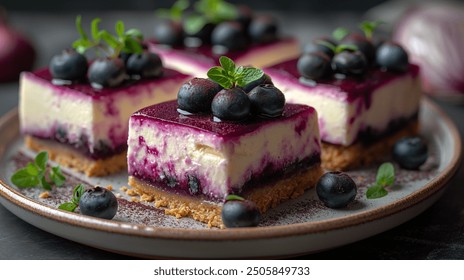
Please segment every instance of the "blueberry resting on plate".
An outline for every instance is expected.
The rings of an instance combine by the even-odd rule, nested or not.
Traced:
[[[362,75],[366,73],[368,69],[368,63],[364,55],[359,51],[354,51],[354,52],[345,50],[337,54],[333,57],[331,65],[334,72],[347,75]]]
[[[241,24],[237,22],[223,22],[216,26],[211,36],[211,41],[214,46],[219,46],[224,48],[228,51],[233,51],[245,49],[248,45],[248,41],[245,30]]]
[[[393,158],[402,168],[410,170],[417,170],[420,166],[426,162],[428,155],[428,148],[425,142],[422,138],[416,136],[414,137],[405,137],[399,140],[394,144],[392,154],[393,152]]]
[[[73,49],[66,49],[61,54],[53,56],[50,62],[49,69],[53,78],[57,79],[74,81],[84,79],[86,75],[88,67],[88,63],[85,56],[77,52]]]
[[[222,209],[221,214],[223,223],[227,228],[244,227],[254,227],[258,225],[260,221],[261,216],[256,204],[251,201],[247,200],[230,200],[225,202]]]
[[[126,67],[127,73],[131,75],[137,75],[143,78],[154,78],[161,77],[163,73],[163,66],[162,62],[160,58],[157,54],[150,52],[146,51],[139,54],[131,54],[127,60]]]
[[[380,67],[385,69],[389,71],[402,72],[407,71],[409,63],[408,55],[406,51],[399,44],[392,42],[385,42],[379,46],[376,53],[376,62]]]
[[[328,76],[331,72],[331,60],[329,56],[322,52],[314,52],[312,53],[307,53],[302,55],[299,59],[297,63],[297,68],[301,76],[308,79],[315,80],[315,81]]]
[[[268,84],[272,85],[273,84],[272,80],[269,75],[265,74],[258,79],[252,82],[251,82],[241,88],[247,93],[248,93],[257,86],[261,85]]]
[[[125,80],[126,76],[126,71],[123,60],[119,58],[102,58],[94,61],[90,66],[88,72],[88,78],[92,86],[96,88],[110,87],[114,87],[119,85]]]
[[[183,42],[184,33],[183,28],[181,23],[173,20],[165,19],[159,22],[155,25],[154,34],[155,41],[161,44],[173,46],[181,45]]]
[[[97,187],[86,190],[82,195],[79,201],[80,212],[85,215],[106,219],[112,219],[115,215],[118,208],[118,204],[117,199],[113,193],[105,188],[102,188],[97,186]]]
[[[180,88],[177,96],[178,108],[182,110],[186,111],[190,113],[207,113],[211,111],[211,105],[212,101],[216,94],[222,90],[221,86],[215,82],[209,79],[199,78],[193,78],[193,79],[183,84]]]
[[[251,110],[251,102],[246,93],[242,89],[235,87],[231,89],[224,89],[217,93],[212,102],[211,106],[211,110],[213,115],[221,120],[238,121],[243,120],[249,117]]]
[[[282,116],[285,104],[285,97],[283,93],[277,88],[273,85],[268,84],[264,84],[256,87],[247,94],[251,102],[252,112],[258,116],[271,117],[277,117]]]
[[[275,18],[271,16],[267,15],[254,16],[255,17],[251,22],[248,28],[248,33],[252,41],[259,44],[264,44],[272,42],[277,40],[277,30],[278,32],[277,22]]]
[[[324,204],[326,206],[330,208],[342,208],[347,206],[351,202],[355,199],[357,192],[357,188],[356,184],[348,174],[338,171],[325,173],[319,180],[316,185],[316,191],[319,198]]]

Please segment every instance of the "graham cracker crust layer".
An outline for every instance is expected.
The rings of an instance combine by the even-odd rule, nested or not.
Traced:
[[[154,201],[155,206],[164,208],[166,214],[174,216],[178,218],[185,217],[189,217],[201,222],[205,223],[210,227],[224,228],[221,216],[222,203],[217,203],[205,201],[197,197],[193,197],[186,195],[179,195],[153,186],[132,176],[129,176],[128,184],[141,196],[151,196],[145,201]],[[323,172],[322,168],[317,164],[306,171],[295,174],[287,178],[282,179],[265,186],[252,189],[240,195],[241,196],[256,203],[261,213],[265,212],[269,209],[275,207],[283,201],[301,196],[305,190],[314,187]]]
[[[331,170],[340,170],[344,171],[349,170],[372,163],[381,161],[386,158],[386,156],[390,155],[393,145],[401,138],[407,136],[417,135],[419,130],[419,121],[415,121],[393,134],[384,137],[372,143],[366,144],[359,142],[349,146],[336,145],[323,142],[322,143],[321,159],[323,168]]]
[[[83,155],[69,147],[68,147],[63,144],[47,140],[40,139],[29,135],[25,137],[25,145],[32,150],[39,152],[40,151],[47,151],[50,159],[58,163],[63,166],[69,167],[90,177],[100,176],[104,176],[127,169],[127,163],[126,152],[125,152],[103,159],[94,160]]]

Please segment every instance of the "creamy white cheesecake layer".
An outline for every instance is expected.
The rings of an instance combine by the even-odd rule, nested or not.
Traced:
[[[207,77],[207,71],[212,67],[218,65],[218,59],[220,55],[214,55],[217,57],[211,57],[201,53],[195,53],[195,49],[185,50],[179,50],[162,45],[158,45],[153,43],[148,44],[150,51],[157,53],[163,60],[165,66],[183,73],[205,78]],[[298,55],[300,51],[300,46],[297,40],[289,39],[272,43],[253,47],[249,49],[231,57],[237,65],[248,65],[260,68],[272,65],[294,57]]]
[[[304,160],[319,159],[320,151],[320,143],[316,112],[312,108],[292,118],[268,123],[255,130],[242,135],[232,137],[228,136],[224,137],[218,134],[193,127],[158,119],[148,119],[135,116],[130,117],[128,147],[128,162],[129,174],[150,181],[162,180],[166,177],[175,178],[177,187],[187,186],[193,175],[199,182],[201,193],[209,197],[220,199],[231,193],[240,193],[243,186],[253,178],[261,178],[265,168],[272,168],[279,172],[284,168]]]
[[[329,143],[347,146],[353,144],[357,139],[359,134],[368,128],[380,133],[387,130],[391,121],[412,118],[418,111],[422,92],[418,75],[405,74],[392,79],[378,87],[367,96],[368,100],[363,96],[353,100],[347,100],[347,96],[339,87],[323,84],[312,86],[303,84],[293,77],[272,71],[267,71],[274,83],[285,94],[287,102],[306,104],[315,108],[318,112],[321,140]]]
[[[20,126],[23,133],[43,138],[54,139],[58,128],[66,133],[68,144],[75,145],[81,145],[84,138],[90,155],[94,152],[95,147],[103,143],[112,149],[126,144],[128,131],[128,120],[131,114],[142,107],[176,98],[179,85],[186,80],[186,77],[170,79],[160,82],[116,90],[109,95],[91,96],[69,88],[57,86],[31,73],[24,72],[21,77],[20,84],[20,95],[19,110]]]

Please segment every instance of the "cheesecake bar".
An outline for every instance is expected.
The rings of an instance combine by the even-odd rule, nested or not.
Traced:
[[[52,82],[53,78],[48,68],[32,72],[23,72],[20,81],[20,95],[19,108],[20,128],[25,137],[26,146],[36,151],[47,150],[51,158],[61,164],[75,169],[84,173],[89,176],[101,176],[122,170],[126,168],[126,157],[128,126],[128,120],[131,114],[137,110],[146,106],[168,100],[175,99],[179,84],[183,83],[189,76],[170,69],[164,69],[164,73],[160,78],[155,78],[127,81],[116,87],[106,87],[99,89],[92,87],[88,81],[75,82],[67,85],[57,85]]]
[[[201,77],[205,77],[208,70],[212,67],[217,65],[218,59],[221,55],[225,55],[231,58],[239,65],[252,65],[259,68],[265,67],[285,61],[298,55],[300,51],[300,47],[297,39],[288,37],[280,39],[269,43],[252,45],[243,50],[239,50],[229,51],[225,53],[216,53],[213,46],[209,44],[202,45],[197,47],[177,46],[168,46],[159,44],[154,40],[148,42],[148,46],[150,51],[158,53],[164,60],[166,66],[181,72]]]
[[[180,114],[177,101],[168,101],[139,110],[131,116],[129,122],[128,159],[129,185],[136,189],[141,193],[153,196],[156,201],[156,205],[166,207],[166,213],[180,217],[188,216],[214,227],[222,227],[221,209],[227,195],[236,194],[256,203],[259,210],[263,212],[285,200],[299,196],[307,189],[315,185],[322,173],[320,165],[320,142],[316,110],[308,105],[285,104],[281,115],[273,118],[254,117],[243,121],[219,121],[210,114]]]
[[[320,132],[322,144],[322,162],[324,167],[331,169],[349,169],[382,159],[384,155],[389,153],[394,142],[403,136],[418,134],[418,112],[422,93],[419,77],[419,68],[409,63],[405,71],[387,71],[383,69],[374,67],[369,69],[363,76],[347,76],[341,79],[331,76],[315,81],[306,81],[297,68],[298,58],[263,69],[272,79],[273,83],[285,93],[287,102],[309,104],[318,111]]]

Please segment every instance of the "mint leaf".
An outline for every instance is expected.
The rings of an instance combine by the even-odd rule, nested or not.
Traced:
[[[170,13],[171,18],[175,20],[180,20],[182,17],[183,13],[190,5],[189,1],[187,0],[179,0],[175,2],[171,8]]]
[[[236,7],[232,4],[224,1],[220,1],[215,10],[213,21],[215,23],[223,22],[224,21],[236,19],[238,15],[238,11]]]
[[[341,27],[340,27],[336,29],[332,32],[332,37],[338,41],[340,41],[344,38],[349,34],[349,30],[345,28]]]
[[[384,188],[394,184],[395,179],[395,175],[393,163],[387,162],[381,165],[378,169],[376,177],[376,182],[374,186],[369,187],[366,193],[366,197],[369,199],[373,199],[382,197],[387,195],[388,191]]]
[[[183,27],[186,33],[190,35],[192,35],[198,33],[208,22],[206,18],[200,15],[193,14],[188,16],[183,23]]]
[[[236,81],[237,85],[242,87],[252,82],[261,78],[264,74],[264,72],[260,69],[255,68],[251,67],[244,67],[236,77]]]
[[[75,204],[71,202],[68,202],[64,203],[58,206],[58,209],[65,210],[65,211],[74,212],[78,205]]]
[[[45,170],[47,166],[48,157],[48,153],[44,151],[41,151],[35,158],[35,163],[41,170]]]
[[[62,204],[58,206],[58,209],[66,210],[67,211],[74,212],[77,207],[78,207],[80,199],[85,190],[84,186],[82,184],[78,184],[73,190],[73,194],[72,197],[71,202],[67,202]]]
[[[123,51],[125,51],[127,53],[132,53],[139,54],[143,52],[143,49],[140,43],[134,38],[130,37],[126,37],[124,40],[124,46]]]
[[[75,25],[76,23],[76,28],[78,32],[81,39],[87,40],[87,36],[85,32],[82,27],[82,18],[79,14],[76,18]]]
[[[47,190],[51,190],[51,186],[46,179],[45,176],[42,176],[40,182],[41,182],[41,186],[45,189]]]
[[[228,89],[233,87],[234,83],[232,79],[228,76],[224,69],[218,66],[215,66],[208,70],[207,75],[210,79],[214,81],[220,85],[224,88]]]
[[[366,197],[369,199],[374,199],[383,197],[387,195],[388,195],[388,191],[384,189],[385,188],[379,185],[375,185],[370,187],[369,187],[366,192]]]
[[[395,176],[394,167],[392,163],[388,162],[387,163],[383,163],[379,168],[377,172],[377,175],[376,179],[377,185],[384,186],[382,187],[394,185],[393,184],[395,180]]]
[[[82,184],[78,184],[74,189],[73,191],[72,202],[78,205],[81,197],[84,192],[85,192],[85,188]]]
[[[112,48],[115,49],[120,47],[121,45],[121,44],[116,37],[111,34],[107,31],[105,30],[101,30],[98,36],[98,37],[102,39],[105,42]]]
[[[226,201],[239,200],[241,201],[246,200],[242,197],[237,195],[227,195],[225,199]]]
[[[234,76],[236,68],[235,63],[229,58],[225,56],[222,56],[219,58],[219,62],[222,67],[229,76]]]
[[[119,20],[119,21],[116,22],[115,27],[116,34],[120,37],[124,36],[125,31],[125,27],[123,22]]]
[[[101,19],[99,18],[95,18],[91,23],[91,33],[94,40],[98,42],[100,39],[100,31],[98,25],[100,23]]]
[[[144,39],[143,33],[138,29],[133,28],[128,30],[123,34],[126,36],[131,37],[140,41],[143,41]]]
[[[40,181],[38,176],[34,176],[30,174],[26,168],[25,168],[17,170],[13,175],[12,174],[11,180],[13,184],[20,188],[25,188],[34,187],[38,185],[39,185]]]
[[[57,187],[59,187],[63,185],[66,179],[64,175],[62,173],[60,166],[50,168],[52,169],[50,176],[51,179]]]
[[[357,51],[358,49],[359,48],[355,45],[349,44],[340,44],[335,47],[335,51],[333,51],[337,54],[341,52],[346,50],[351,51]]]
[[[59,166],[51,167],[50,173],[47,168],[48,156],[48,152],[43,151],[38,153],[33,162],[27,163],[25,167],[16,171],[11,177],[11,180],[13,184],[20,188],[24,188],[40,186],[47,190],[51,190],[52,184],[59,186],[63,185],[66,179],[64,175],[63,175]],[[53,182],[46,181],[48,176]]]
[[[325,46],[332,50],[334,52],[335,52],[336,46],[329,42],[324,40],[316,40],[315,43],[320,45]]]
[[[37,166],[34,164],[30,162],[26,165],[26,167],[25,168],[28,174],[32,176],[38,176],[40,172]]]
[[[372,39],[373,33],[378,26],[384,23],[385,22],[379,21],[363,21],[363,22],[359,24],[359,28],[363,31],[366,38],[368,39]]]

